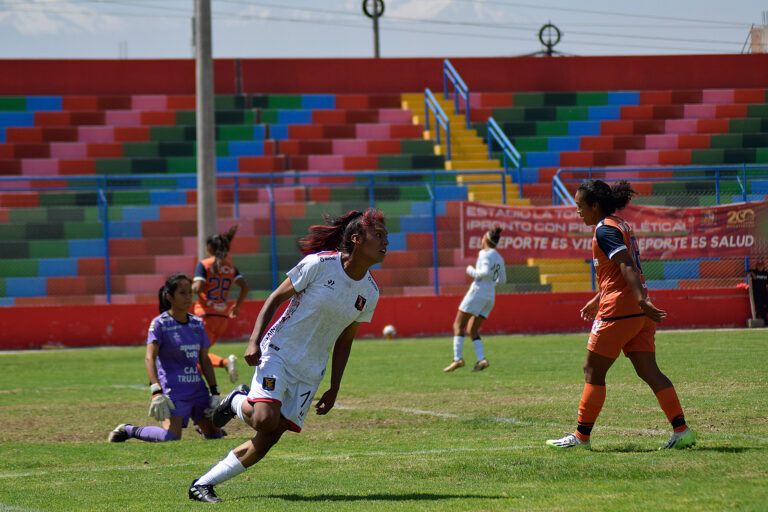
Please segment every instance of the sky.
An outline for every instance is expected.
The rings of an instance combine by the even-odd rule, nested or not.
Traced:
[[[638,55],[743,53],[751,27],[765,24],[768,0],[531,0],[382,0],[386,9],[379,21],[380,57],[458,57],[531,55],[544,49],[538,37],[540,29],[549,22],[561,32],[560,42],[552,49],[564,55]],[[0,0],[0,58],[189,58],[193,56],[192,35],[193,0]],[[213,57],[218,58],[317,58],[372,57],[374,51],[373,22],[362,13],[362,0],[212,0]],[[365,0],[372,9],[374,0]]]

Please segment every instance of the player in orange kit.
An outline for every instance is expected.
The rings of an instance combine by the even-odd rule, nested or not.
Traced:
[[[606,391],[605,377],[609,369],[622,351],[631,361],[638,376],[649,385],[673,428],[672,436],[664,448],[684,448],[695,444],[695,435],[687,426],[683,412],[673,384],[660,370],[655,359],[655,324],[667,317],[665,312],[655,307],[649,300],[640,262],[638,248],[632,228],[622,219],[612,214],[628,204],[635,192],[627,181],[621,180],[611,187],[601,180],[587,180],[580,185],[575,196],[578,212],[586,224],[596,226],[592,242],[593,260],[600,292],[581,309],[582,319],[594,320],[587,346],[588,351],[584,367],[585,385],[579,407],[576,431],[559,439],[546,440],[546,444],[556,448],[589,447],[591,431],[605,401]]]
[[[192,289],[193,293],[197,294],[198,298],[193,307],[193,313],[203,319],[206,332],[213,346],[224,332],[229,318],[236,318],[249,290],[247,283],[232,262],[228,255],[232,241],[238,228],[238,224],[229,229],[226,233],[213,235],[208,238],[206,247],[208,258],[204,259],[197,264]],[[237,382],[238,376],[236,365],[237,356],[231,355],[226,359],[209,352],[209,357],[213,366],[226,369],[232,383]],[[228,295],[233,283],[241,289],[236,302],[231,308],[227,302]]]

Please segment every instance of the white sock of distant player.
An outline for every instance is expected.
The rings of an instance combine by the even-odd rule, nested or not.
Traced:
[[[195,481],[195,485],[217,485],[234,477],[246,471],[246,469],[237,458],[233,451],[230,451],[226,457],[222,459],[205,474]]]
[[[464,338],[463,336],[454,336],[453,341],[454,356],[454,360],[458,360],[462,358]]]
[[[481,338],[478,338],[472,341],[473,344],[475,352],[477,357],[477,361],[481,361],[481,360],[485,359],[484,350],[482,340]]]
[[[239,418],[245,423],[245,421],[242,410],[242,404],[246,401],[247,397],[246,395],[239,394],[232,398],[231,405],[232,411],[236,413]]]

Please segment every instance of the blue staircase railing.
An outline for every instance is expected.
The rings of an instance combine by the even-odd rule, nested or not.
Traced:
[[[436,142],[439,147],[440,144],[440,126],[442,125],[446,134],[446,159],[451,161],[451,136],[449,119],[428,87],[425,90],[425,129],[430,131],[430,111],[434,112],[435,118],[436,138]]]
[[[454,99],[455,113],[460,114],[459,103],[459,97],[464,98],[465,108],[466,128],[470,129],[470,100],[468,88],[458,73],[452,65],[449,60],[445,59],[443,63],[443,74],[444,98],[449,100],[448,85],[449,79],[453,85],[454,91]]]
[[[501,149],[502,153],[502,159],[505,175],[508,175],[510,171],[510,164],[516,171],[516,181],[518,185],[518,190],[519,198],[523,197],[523,190],[521,163],[521,158],[520,154],[494,119],[489,116],[487,127],[487,136],[488,156],[489,160],[493,158],[493,142],[495,141]]]

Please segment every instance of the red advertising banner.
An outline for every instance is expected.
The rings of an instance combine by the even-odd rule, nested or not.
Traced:
[[[616,214],[633,226],[642,259],[668,259],[681,258],[765,256],[768,251],[768,201],[710,207],[678,208],[630,205]],[[495,225],[504,228],[497,249],[507,261],[535,258],[591,259],[592,226],[586,226],[573,206],[550,207],[527,207],[496,205],[465,201],[462,206],[461,227],[463,255],[470,255],[479,251],[483,234]]]

